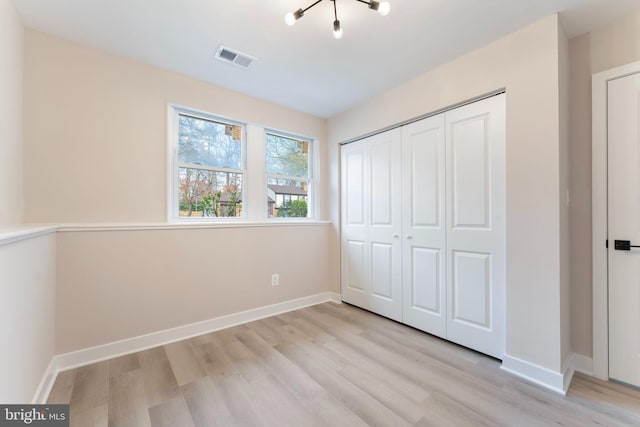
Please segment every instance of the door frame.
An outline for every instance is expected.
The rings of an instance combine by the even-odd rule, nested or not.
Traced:
[[[633,74],[640,73],[640,61],[638,61],[594,74],[592,78],[592,250],[593,344],[593,376],[605,380],[609,380],[608,311],[608,263],[607,250],[605,243],[608,238],[608,221],[607,217],[608,201],[607,195],[608,177],[607,167],[608,157],[608,122],[607,118],[608,110],[608,82],[620,78]]]

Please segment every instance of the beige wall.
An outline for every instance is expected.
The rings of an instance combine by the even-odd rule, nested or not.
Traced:
[[[570,121],[571,195],[570,223],[571,227],[571,309],[572,351],[592,357],[592,251],[591,214],[591,83],[590,60],[590,34],[570,40]]]
[[[640,13],[636,13],[572,40],[570,45],[571,65],[571,181],[572,202],[571,212],[572,328],[572,351],[589,356],[592,356],[592,269],[591,200],[591,103],[591,76],[595,73],[640,60]],[[604,242],[593,242],[593,244],[604,244]]]
[[[354,109],[330,119],[328,128],[333,170],[332,189],[338,181],[338,142],[502,88],[506,88],[507,122],[507,247],[508,258],[507,277],[507,354],[558,372],[562,363],[561,344],[560,197],[559,37],[558,18],[551,16],[395,88]],[[339,223],[339,212],[335,208],[331,215],[335,224]]]
[[[0,118],[0,183],[0,228],[16,225],[22,221],[22,126],[22,93],[23,71],[23,26],[10,0],[0,0]]]
[[[0,246],[0,335],[2,339],[2,349],[0,353],[0,403],[26,403],[31,402],[42,377],[54,354],[55,296],[55,278],[56,274],[55,257],[55,235],[51,234]]]
[[[328,225],[298,226],[172,230],[65,232],[58,233],[58,257],[56,325],[56,353],[63,353],[188,324],[271,304],[328,291],[331,275],[325,260],[329,259],[330,229]],[[271,273],[280,273],[280,286],[271,286]]]
[[[591,73],[595,73],[640,60],[640,12],[628,16],[620,20],[603,27],[590,32],[591,54]]]
[[[326,181],[327,149],[324,120],[199,81],[27,29],[25,39],[25,127],[24,131],[25,181],[25,217],[28,222],[81,223],[142,223],[166,221],[166,194],[167,106],[171,103],[201,110],[241,121],[318,138],[321,164],[315,188],[320,191],[321,217],[328,218]],[[56,353],[61,353],[132,337],[300,297],[339,289],[334,259],[337,237],[329,225],[311,225],[170,230],[73,232],[59,233],[56,320]],[[281,274],[281,285],[273,288],[270,283],[272,272]]]
[[[28,29],[25,35],[25,120],[29,121],[24,131],[25,157],[25,218],[27,222],[161,222],[166,220],[166,198],[167,106],[171,103],[205,111],[237,120],[318,138],[322,160],[326,160],[325,120],[288,109],[164,70],[75,44]],[[326,197],[324,184],[319,181],[320,195]]]

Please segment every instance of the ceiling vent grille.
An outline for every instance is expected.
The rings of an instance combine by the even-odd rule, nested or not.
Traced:
[[[232,64],[246,69],[250,67],[252,63],[256,61],[256,58],[250,56],[240,52],[221,45],[217,50],[215,57],[216,58],[224,62]]]

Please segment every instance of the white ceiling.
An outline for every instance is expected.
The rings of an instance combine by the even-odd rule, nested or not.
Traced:
[[[325,0],[310,10],[292,28],[284,24],[284,14],[309,5],[315,0],[13,0],[26,26],[84,44],[168,69],[279,104],[322,117],[329,117],[354,106],[377,94],[548,15],[559,11],[568,36],[573,37],[640,9],[640,0],[391,0],[391,13],[385,18],[355,0],[337,0],[338,15],[345,33],[341,41],[332,38],[333,9],[331,1]],[[216,49],[221,44],[259,59],[247,70],[213,59]]]

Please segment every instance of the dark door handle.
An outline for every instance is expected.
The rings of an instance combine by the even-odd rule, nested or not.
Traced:
[[[614,250],[630,251],[632,247],[633,248],[639,248],[640,246],[631,245],[631,242],[628,240],[615,240],[614,243]]]

